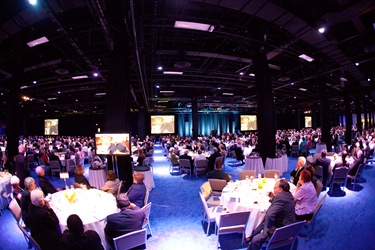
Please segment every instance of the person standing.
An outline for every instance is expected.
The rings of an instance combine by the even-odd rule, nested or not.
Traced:
[[[18,152],[19,152],[15,157],[14,155],[15,169],[15,174],[20,180],[20,184],[21,188],[24,188],[24,181],[26,177],[30,176],[30,174],[26,163],[26,159],[24,155],[25,153],[25,147],[22,145],[21,144],[18,148]]]

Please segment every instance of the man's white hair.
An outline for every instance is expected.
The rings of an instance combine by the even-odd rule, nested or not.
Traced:
[[[42,190],[38,189],[34,189],[36,190],[31,191],[30,195],[31,201],[32,204],[36,206],[39,206],[41,202],[44,198],[44,194]]]
[[[44,170],[41,166],[37,166],[39,167],[36,167],[35,171],[38,176],[39,176],[42,171],[44,171]]]

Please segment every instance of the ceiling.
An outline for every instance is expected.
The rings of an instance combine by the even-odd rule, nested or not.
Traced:
[[[320,84],[326,84],[331,110],[338,111],[344,109],[343,88],[347,88],[353,101],[359,100],[363,107],[371,106],[375,97],[375,2],[370,0],[297,1],[293,0],[142,0],[39,0],[37,5],[32,6],[25,0],[2,0],[0,14],[0,102],[5,103],[14,83],[19,85],[21,94],[32,99],[27,101],[20,99],[21,110],[29,116],[63,116],[71,114],[103,114],[105,110],[105,95],[112,49],[120,34],[128,34],[131,47],[130,70],[131,111],[143,108],[150,112],[186,112],[190,110],[192,97],[197,97],[199,112],[225,112],[256,113],[257,105],[253,59],[255,52],[262,50],[267,56],[276,112],[288,112],[298,109],[305,111],[319,110]],[[175,20],[210,24],[211,32],[188,29],[174,28]],[[30,48],[26,43],[44,36],[50,41]],[[298,57],[303,53],[315,59],[311,63]],[[166,75],[163,71],[180,71],[183,75]],[[326,26],[325,34],[318,33],[319,26]],[[83,79],[72,79],[73,76],[88,76]],[[5,112],[5,105],[1,105],[0,112]],[[168,94],[162,91],[175,91]]]

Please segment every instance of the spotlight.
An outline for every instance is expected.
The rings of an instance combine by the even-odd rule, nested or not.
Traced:
[[[36,5],[37,4],[37,0],[28,0],[29,4],[34,5]]]
[[[354,64],[357,66],[359,66],[359,63],[357,62]]]
[[[93,75],[94,77],[98,77],[100,75],[96,72],[94,72]]]
[[[159,70],[163,70],[163,67],[162,66],[158,66],[157,70],[158,69]]]
[[[319,28],[318,30],[322,35],[325,31],[325,28],[323,27]]]

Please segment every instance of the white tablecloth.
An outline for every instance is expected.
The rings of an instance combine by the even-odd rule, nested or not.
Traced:
[[[256,177],[259,173],[263,175],[264,173],[264,167],[263,162],[261,157],[246,157],[245,166],[244,165],[244,170],[255,170],[256,172]]]
[[[135,172],[139,172],[143,173],[145,177],[144,182],[145,185],[149,192],[150,191],[154,188],[155,188],[155,182],[154,184],[153,174],[151,170],[147,170],[149,171],[133,171]]]
[[[91,169],[90,167],[89,172],[89,181],[90,185],[96,187],[97,189],[101,189],[104,185],[106,181],[106,168],[96,169]]]
[[[5,191],[5,187],[8,182],[9,184],[12,175],[8,172],[0,172],[0,193],[2,193],[4,189],[4,193]],[[4,203],[5,200],[1,195],[0,200],[1,198],[0,205],[1,205],[0,209],[4,209],[6,203]]]
[[[271,204],[269,201],[270,199],[268,195],[272,191],[275,184],[275,179],[271,178],[261,179],[256,178],[251,183],[251,180],[244,180],[228,184],[223,190],[222,194],[220,198],[220,202],[224,209],[228,212],[251,211],[249,219],[247,224],[245,233],[246,237],[250,237],[253,231],[265,218],[266,212]],[[294,193],[296,188],[293,184],[289,183],[291,187],[291,192]],[[258,186],[260,182],[262,186],[262,190],[258,190]],[[264,180],[266,181],[264,184]]]
[[[268,170],[274,169],[279,170],[281,174],[285,172],[288,172],[288,160],[287,155],[283,155],[282,157],[276,158],[267,158],[266,160],[265,169]]]
[[[318,153],[322,153],[320,152],[324,149],[328,150],[327,149],[326,144],[324,143],[317,143],[316,146],[316,151],[314,152]]]
[[[77,214],[81,219],[84,225],[85,230],[93,230],[98,233],[105,249],[110,249],[105,238],[104,229],[106,222],[106,217],[111,214],[115,213],[119,211],[117,207],[115,197],[111,194],[95,189],[86,190],[80,189],[75,189],[73,190],[66,190],[54,193],[50,201],[51,206],[55,212],[59,220],[59,224],[62,232],[67,229],[67,218],[72,214]],[[76,192],[76,198],[74,203],[70,204],[64,194]]]

